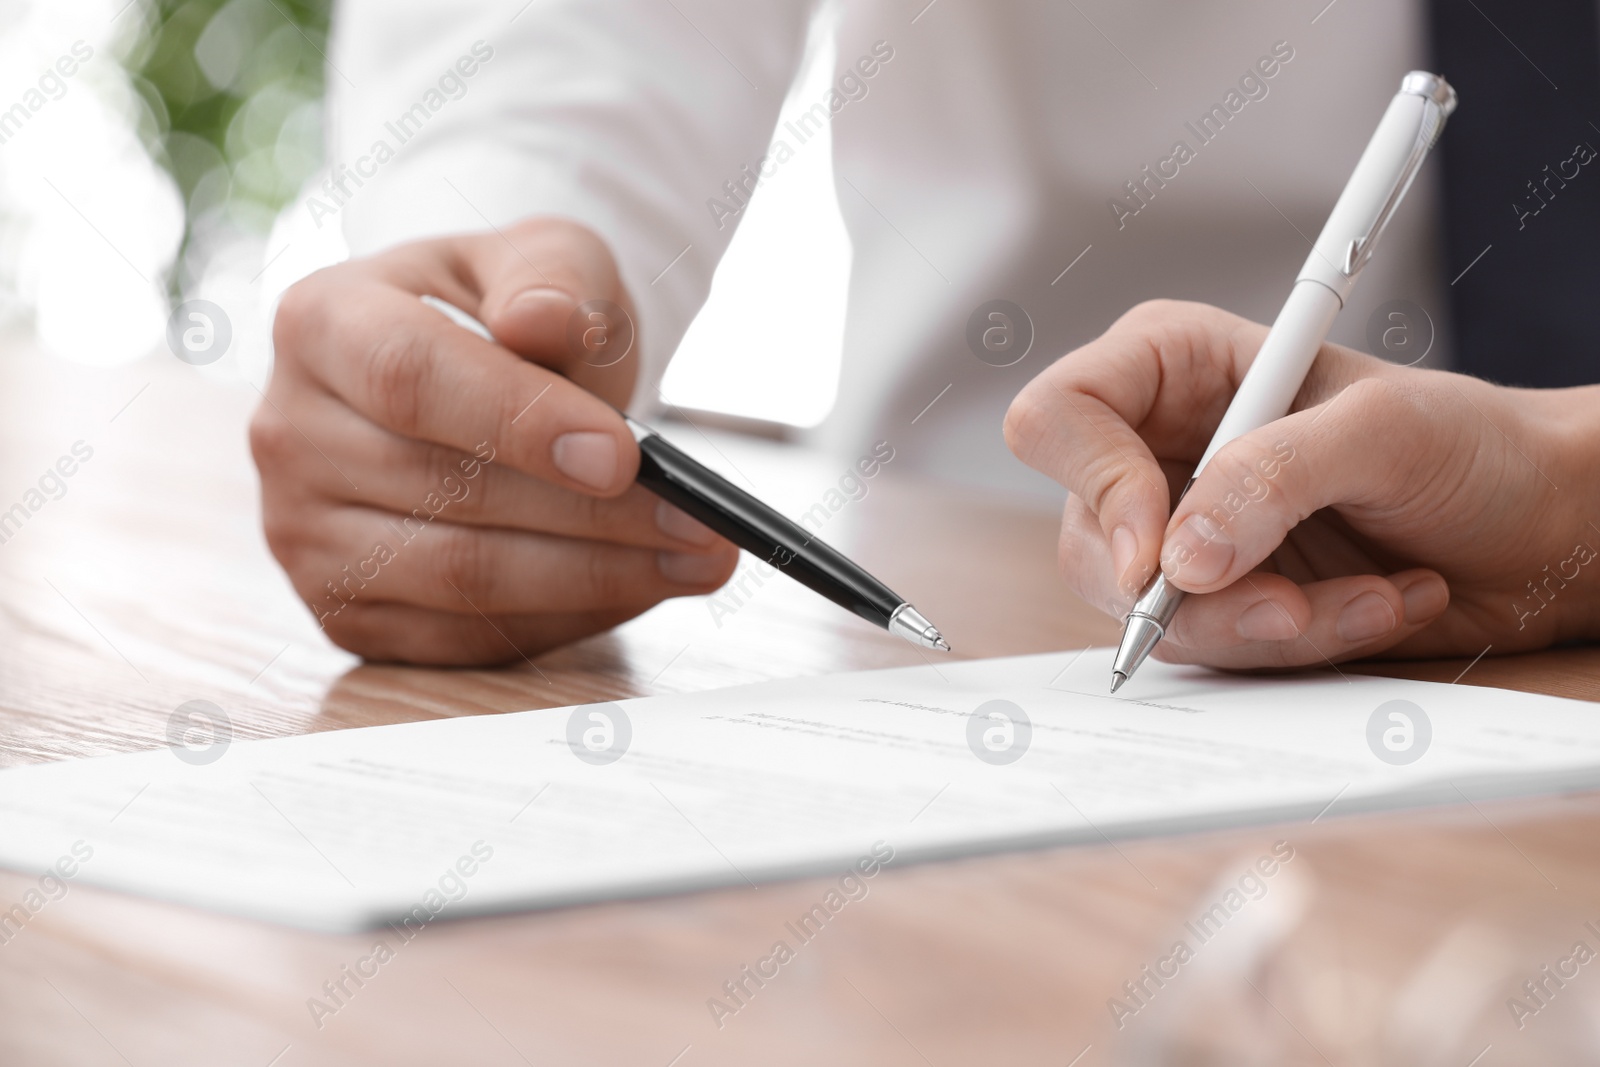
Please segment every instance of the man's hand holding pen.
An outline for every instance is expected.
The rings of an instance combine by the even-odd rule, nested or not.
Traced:
[[[576,305],[595,298],[630,306],[608,249],[591,231],[565,220],[531,219],[502,231],[419,242],[315,273],[286,293],[275,324],[276,365],[271,383],[251,427],[251,445],[260,469],[267,539],[298,591],[336,642],[369,658],[447,664],[500,663],[609,628],[668,597],[712,591],[729,578],[738,559],[734,546],[635,483],[639,449],[616,407],[628,403],[638,371],[637,358],[594,367],[567,343],[568,322]],[[463,495],[407,541],[413,515],[482,441],[491,443],[495,456]],[[476,338],[418,300],[423,294],[441,297],[486,321],[498,344]],[[388,561],[369,578],[354,570],[382,544]]]

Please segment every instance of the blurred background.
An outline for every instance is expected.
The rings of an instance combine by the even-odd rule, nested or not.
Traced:
[[[265,248],[284,209],[315,171],[321,158],[323,66],[329,4],[278,0],[136,0],[83,0],[72,5],[12,2],[0,51],[0,106],[17,121],[0,150],[0,299],[8,322],[34,331],[48,351],[73,361],[110,366],[145,356],[160,347],[170,306],[185,294],[205,293],[228,309],[242,342],[258,335]],[[234,372],[249,364],[262,371],[263,348],[245,343],[223,361]],[[71,77],[60,77],[63,55],[81,60]]]
[[[348,255],[336,225],[318,225],[304,201],[323,181],[324,93],[332,0],[0,0],[0,250],[0,328],[32,332],[46,351],[73,362],[110,367],[165,350],[168,315],[183,299],[204,298],[226,311],[233,340],[224,358],[197,370],[220,380],[263,385],[270,370],[269,325],[276,299],[293,281]],[[818,144],[760,189],[717,276],[711,298],[689,332],[662,389],[670,404],[698,411],[737,414],[770,436],[820,422],[834,404],[849,270],[849,246],[833,189],[831,145]],[[814,99],[832,72],[831,35],[819,33],[793,97]],[[735,339],[754,335],[750,322],[791,321],[755,358]],[[769,370],[801,353],[816,372],[771,389]]]

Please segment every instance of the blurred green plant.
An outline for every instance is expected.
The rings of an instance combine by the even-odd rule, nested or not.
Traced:
[[[153,157],[170,172],[182,194],[186,210],[184,239],[167,283],[176,300],[194,283],[208,256],[232,236],[266,234],[277,214],[321,163],[322,99],[325,86],[326,49],[332,0],[137,0],[143,25],[124,57],[125,67],[148,107],[140,131]]]

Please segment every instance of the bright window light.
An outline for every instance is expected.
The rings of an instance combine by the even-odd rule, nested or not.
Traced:
[[[708,301],[692,323],[665,376],[661,392],[669,404],[806,427],[821,423],[833,406],[838,386],[851,253],[834,186],[831,130],[825,130],[799,145],[783,124],[826,94],[833,75],[836,51],[829,32],[812,52],[779,120],[772,150],[785,138],[795,153],[759,186],[714,277]]]

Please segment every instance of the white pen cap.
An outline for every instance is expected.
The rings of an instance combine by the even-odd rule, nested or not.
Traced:
[[[1442,77],[1422,70],[1407,73],[1344,188],[1297,279],[1317,281],[1335,293],[1342,305],[1383,230],[1406,193],[1456,104],[1456,93]]]

